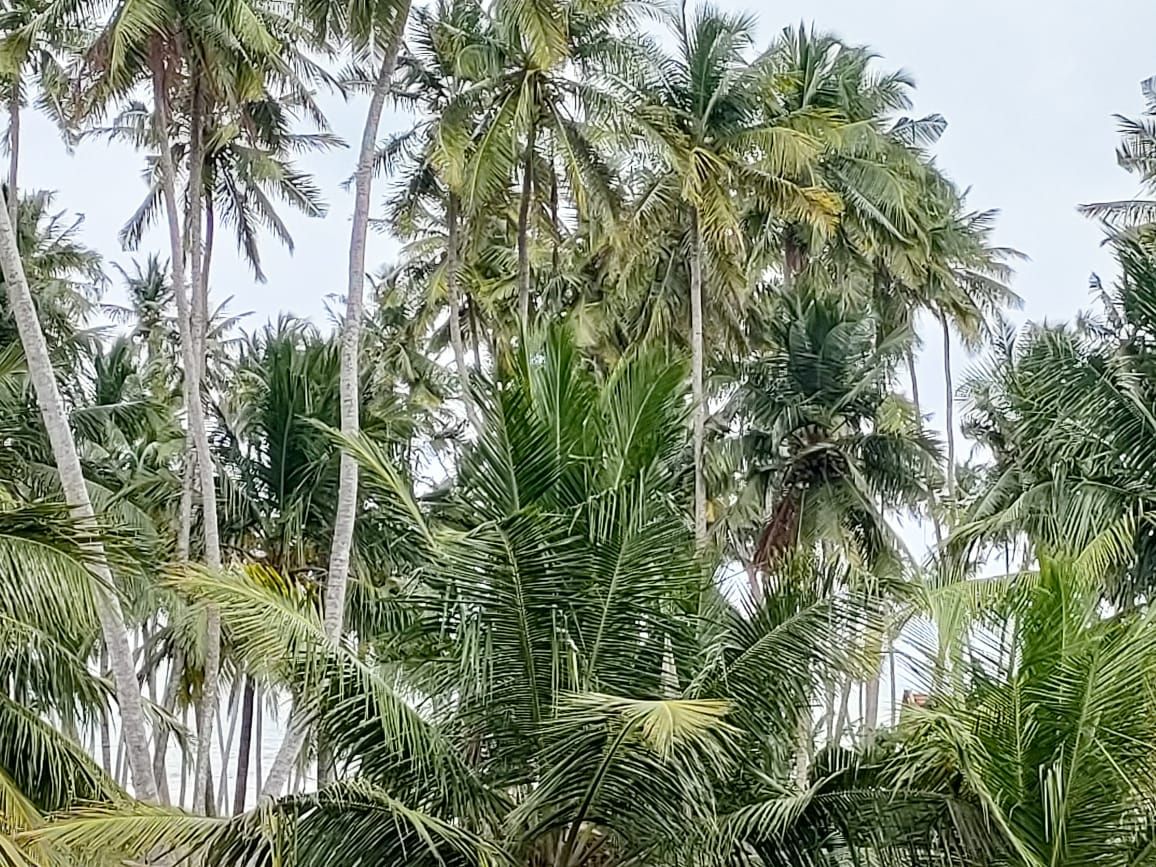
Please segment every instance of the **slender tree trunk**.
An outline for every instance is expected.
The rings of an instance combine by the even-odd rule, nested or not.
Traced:
[[[954,393],[953,378],[951,366],[951,337],[949,324],[946,315],[939,315],[943,338],[943,361],[944,379],[946,392],[945,407],[946,445],[947,453],[946,483],[948,495],[954,506],[955,494],[955,450]]]
[[[481,426],[473,399],[461,327],[461,307],[457,281],[459,257],[458,237],[459,229],[459,203],[457,195],[450,192],[447,210],[447,225],[446,280],[449,309],[450,337],[466,415],[476,432],[481,433]]]
[[[9,218],[8,208],[4,206],[0,227],[0,263],[8,288],[9,306],[23,345],[29,377],[32,381],[65,497],[75,517],[91,526],[94,513],[44,337],[21,262],[14,228]],[[97,580],[94,588],[102,631],[112,670],[123,734],[126,741],[135,794],[141,800],[155,802],[158,795],[153,777],[147,725],[129,637],[118,598],[108,589],[115,586],[102,543],[95,539],[85,545],[91,557],[90,566]]]
[[[811,708],[809,704],[800,709],[796,735],[796,746],[794,767],[795,779],[798,789],[807,789],[809,773],[813,745],[812,730],[813,721]]]
[[[316,738],[317,756],[317,782],[319,788],[329,784],[335,779],[336,773],[334,758],[331,746],[323,734],[319,731]]]
[[[7,204],[10,220],[14,230],[18,230],[18,208],[19,204],[18,183],[18,173],[20,150],[20,129],[21,111],[18,88],[14,86],[9,98],[9,140],[10,158],[8,171]]]
[[[705,422],[707,410],[704,386],[704,355],[702,283],[703,254],[701,232],[697,209],[693,209],[691,217],[692,247],[690,254],[690,270],[692,369],[693,431],[694,496],[694,528],[696,545],[701,549],[705,546],[707,537],[706,492],[704,461]]]
[[[210,275],[215,236],[215,210],[211,195],[206,193],[204,203],[205,224],[202,267],[199,283],[200,289],[200,301],[202,318],[202,330],[197,334],[198,344],[198,358],[203,359],[207,358],[207,347],[206,343],[209,312],[208,304]],[[202,375],[202,380],[206,372],[203,368]]]
[[[252,677],[246,676],[242,699],[241,717],[234,799],[232,812],[236,816],[244,811],[247,791],[248,775],[253,732],[255,691]]]
[[[102,709],[100,713],[99,729],[101,762],[105,773],[111,777],[113,773],[111,746],[111,726],[107,709]],[[102,653],[101,664],[101,676],[109,669],[106,650]]]
[[[468,298],[467,302],[469,317],[471,338],[471,342],[474,370],[480,372],[482,367],[481,363],[480,350],[481,337],[479,331],[479,324],[476,312],[476,303],[472,298]]]
[[[210,759],[208,769],[204,797],[200,805],[197,809],[205,816],[213,817],[216,815],[215,802],[212,794],[214,778]]]
[[[559,268],[559,248],[558,241],[560,234],[558,177],[556,173],[551,170],[550,185],[550,200],[552,259],[552,274],[557,275]],[[551,166],[553,166],[555,156],[551,148]]]
[[[359,434],[359,351],[365,275],[366,246],[377,134],[409,13],[410,0],[402,0],[389,44],[383,57],[367,112],[354,179],[355,199],[350,240],[346,313],[341,338],[340,394],[342,434],[348,437]],[[354,458],[344,449],[340,458],[338,495],[324,602],[324,631],[331,641],[337,641],[342,628],[358,495],[358,467]],[[305,737],[305,726],[297,723],[295,710],[291,713],[286,732],[262,791],[263,797],[275,797],[280,794]]]
[[[171,804],[171,796],[169,792],[166,759],[169,732],[167,724],[158,724],[154,733],[155,749],[153,769],[162,803]],[[162,700],[162,708],[170,715],[175,708],[177,696],[184,669],[184,652],[178,648],[175,652],[170,664],[170,668]]]
[[[881,646],[873,638],[869,651],[872,667],[871,675],[864,685],[864,689],[862,705],[864,733],[868,745],[872,742],[878,726],[878,716],[881,685],[881,671],[883,663]]]
[[[849,703],[850,695],[853,684],[853,678],[848,677],[844,683],[840,694],[839,707],[833,738],[833,744],[838,745],[849,722]]]
[[[114,778],[117,784],[123,787],[127,783],[126,766],[125,762],[126,756],[126,744],[122,733],[118,739],[115,766],[115,773]]]
[[[529,252],[529,217],[533,188],[533,158],[536,141],[536,124],[532,122],[529,128],[523,165],[521,194],[518,217],[517,236],[519,323],[522,328],[528,331],[530,314],[530,275]]]
[[[915,358],[913,350],[909,347],[906,352],[906,359],[912,391],[912,400],[920,432],[922,432],[924,424]],[[937,554],[941,551],[943,542],[943,535],[938,512],[938,500],[933,487],[929,487],[929,504],[936,543]]]
[[[216,811],[218,815],[226,815],[226,800],[228,792],[228,763],[236,730],[241,702],[241,691],[235,682],[232,696],[230,697],[227,725],[227,734],[223,741],[219,740],[221,756],[221,765],[216,804]],[[217,724],[219,732],[221,724],[218,704]]]
[[[342,333],[340,382],[341,430],[346,437],[359,434],[359,352],[365,276],[366,246],[377,135],[385,100],[389,90],[408,10],[406,2],[399,14],[398,29],[381,64],[366,117],[355,175],[355,198],[349,255],[346,315]],[[344,451],[341,458],[339,490],[324,607],[324,625],[327,635],[334,638],[341,633],[357,502],[358,472],[356,461]]]
[[[194,294],[190,330],[193,341],[192,363],[187,365],[195,368],[192,378],[189,413],[196,451],[200,482],[205,561],[209,569],[216,571],[221,568],[221,559],[213,462],[209,449],[202,402],[201,377],[205,364],[201,344],[206,333],[208,308],[203,277],[202,221],[203,183],[203,126],[204,104],[203,92],[194,76],[188,164],[188,206],[189,248],[186,252],[191,266],[189,286]],[[201,701],[197,710],[198,745],[194,781],[194,800],[198,805],[213,799],[208,781],[212,747],[211,743],[219,683],[220,651],[220,614],[216,605],[209,603],[206,607],[205,655]]]
[[[191,435],[187,433],[185,438],[184,457],[185,462],[182,471],[182,486],[178,509],[178,524],[176,548],[176,559],[178,563],[186,563],[190,560],[192,518],[195,484],[195,478],[197,471],[195,453]]]
[[[827,743],[832,743],[834,740],[837,711],[836,705],[837,689],[834,679],[830,679],[825,683],[824,704],[824,713],[823,717],[824,731]]]
[[[895,653],[895,647],[896,635],[889,635],[888,650],[889,680],[890,678],[890,706],[889,721],[892,728],[896,725],[897,717],[897,683]]]
[[[255,686],[254,707],[254,755],[253,759],[255,772],[254,791],[255,801],[259,801],[262,795],[265,778],[263,774],[263,748],[264,744],[263,723],[264,711],[262,691],[259,686]]]
[[[185,808],[186,803],[189,765],[189,752],[185,746],[181,747],[181,762],[179,788],[179,798],[178,807]],[[182,706],[181,719],[182,728],[188,729],[188,705]]]

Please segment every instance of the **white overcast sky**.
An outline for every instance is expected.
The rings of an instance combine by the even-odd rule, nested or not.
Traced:
[[[937,149],[939,162],[959,184],[971,187],[971,205],[1002,209],[997,238],[1032,257],[1019,267],[1015,287],[1025,300],[1024,317],[1066,319],[1088,303],[1087,278],[1092,269],[1107,277],[1113,271],[1100,245],[1100,229],[1074,212],[1077,203],[1134,195],[1135,182],[1115,165],[1115,113],[1136,114],[1142,109],[1139,81],[1156,73],[1152,36],[1156,31],[1156,4],[1134,0],[951,0],[783,0],[773,3],[722,0],[725,8],[758,13],[764,42],[785,25],[804,21],[876,49],[885,68],[903,67],[916,77],[917,113],[941,112],[950,124]],[[232,311],[253,311],[250,328],[282,312],[323,319],[326,299],[343,291],[351,195],[339,186],[352,170],[350,150],[307,160],[332,206],[327,220],[307,220],[285,211],[298,246],[292,257],[269,240],[265,244],[266,285],[255,284],[223,231],[215,252],[212,290],[215,300],[233,296]],[[57,205],[85,215],[82,238],[112,261],[127,265],[133,256],[120,250],[115,234],[144,194],[140,154],[93,140],[69,156],[46,121],[30,114],[25,121],[21,185],[58,191]],[[941,358],[931,339],[921,362],[926,412],[942,407]],[[331,123],[337,133],[350,142],[358,140],[363,103],[331,105]],[[386,237],[371,239],[370,268],[384,264],[394,248]],[[381,134],[397,128],[405,119],[386,115]],[[145,239],[151,249],[166,250],[160,231]],[[957,373],[967,368],[967,359],[957,356]]]

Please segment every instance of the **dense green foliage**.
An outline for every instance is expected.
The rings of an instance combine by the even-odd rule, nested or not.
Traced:
[[[995,211],[974,211],[932,159],[945,119],[909,116],[913,83],[861,47],[800,25],[757,45],[754,20],[712,8],[645,9],[617,0],[438,0],[434,3],[231,0],[5,0],[0,18],[0,74],[9,120],[0,339],[0,864],[436,865],[1107,865],[1156,865],[1156,408],[1156,241],[1146,200],[1082,206],[1103,222],[1120,267],[1111,289],[1093,278],[1099,310],[1067,325],[1007,325],[1015,250],[994,243]],[[325,195],[294,157],[339,145],[321,111],[333,91],[370,92],[351,240],[349,308],[336,333],[285,316],[255,329],[211,298],[214,233],[226,229],[259,280],[264,235],[293,247],[280,207],[325,219]],[[93,133],[142,152],[147,191],[120,237],[134,251],[165,224],[171,247],[113,275],[60,208],[69,194],[20,190],[20,117],[30,106],[48,112],[71,142]],[[916,362],[927,323],[943,335],[948,395],[943,440],[925,425]],[[1147,84],[1148,114],[1121,122],[1120,163],[1152,186],[1155,89]],[[360,310],[365,232],[371,219],[404,243]],[[950,375],[952,341],[980,357],[957,391]],[[413,125],[377,138],[385,103],[411,111]],[[931,552],[909,550],[902,525],[934,529]],[[963,434],[980,448],[957,462],[956,398]],[[111,280],[123,283],[125,307],[103,303]],[[81,463],[69,489],[67,437]],[[126,698],[142,701],[145,720],[129,720]]]

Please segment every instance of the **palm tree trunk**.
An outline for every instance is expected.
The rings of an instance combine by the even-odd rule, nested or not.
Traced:
[[[240,691],[235,681],[228,707],[227,733],[223,741],[220,737],[221,723],[218,703],[217,716],[218,740],[221,756],[221,765],[216,804],[216,811],[218,815],[226,815],[226,799],[228,792],[228,764],[237,725],[241,701]]]
[[[255,800],[259,800],[261,796],[265,779],[263,775],[263,719],[264,713],[262,701],[262,690],[256,685],[254,700],[254,760],[255,781],[254,790]]]
[[[366,247],[377,134],[385,101],[389,91],[409,7],[409,2],[403,2],[395,32],[381,64],[366,116],[355,175],[355,199],[350,243],[346,314],[342,332],[340,381],[341,431],[346,437],[359,434],[359,351],[365,275]],[[356,462],[344,451],[341,456],[338,500],[325,596],[324,627],[327,635],[335,639],[342,626],[357,499],[358,473]]]
[[[838,745],[849,722],[849,703],[850,695],[853,684],[853,679],[849,675],[843,684],[839,700],[839,707],[834,730],[832,744]]]
[[[946,446],[947,451],[946,484],[949,497],[954,504],[955,494],[955,453],[954,410],[954,390],[951,363],[951,339],[949,323],[945,315],[939,314],[943,337],[943,362],[944,378],[946,393],[945,408]]]
[[[865,741],[869,744],[873,741],[878,725],[878,716],[881,685],[881,672],[883,663],[881,643],[872,639],[868,652],[872,667],[871,674],[864,686],[864,690],[862,706]]]
[[[700,550],[705,546],[707,534],[705,473],[704,468],[704,451],[706,407],[704,384],[703,308],[702,299],[702,241],[697,209],[692,209],[691,219],[692,245],[690,256],[690,270],[692,370],[693,432],[694,497],[694,528],[696,544]]]
[[[242,699],[241,718],[233,809],[234,816],[244,812],[247,790],[248,774],[253,732],[255,689],[251,676],[246,676]]]
[[[476,302],[467,296],[467,305],[470,325],[471,345],[473,359],[474,371],[481,371],[481,364],[480,349],[481,337],[479,333],[479,324],[476,309]]]
[[[181,763],[179,789],[179,797],[178,806],[183,809],[186,801],[188,777],[188,750],[182,747],[181,752]],[[187,727],[188,717],[188,706],[182,707],[182,715],[181,719],[182,727]]]
[[[167,725],[158,724],[154,733],[155,751],[153,763],[154,776],[157,781],[161,802],[167,805],[172,803],[168,785],[166,757],[169,731]],[[179,647],[173,654],[162,700],[162,709],[171,714],[175,708],[177,695],[184,670],[184,653]]]
[[[813,747],[812,728],[813,721],[811,708],[809,704],[799,710],[799,718],[797,722],[794,769],[795,779],[798,788],[802,790],[807,787]]]
[[[896,725],[897,717],[897,684],[895,654],[895,645],[896,635],[889,635],[888,648],[888,652],[890,703],[889,722],[892,729]]]
[[[182,472],[182,486],[178,509],[178,526],[176,548],[176,559],[178,563],[187,563],[190,557],[193,501],[194,497],[196,466],[196,457],[191,435],[187,433],[185,438],[184,455],[185,462]]]
[[[102,709],[100,713],[99,729],[101,762],[105,773],[111,777],[113,773],[111,749],[111,730],[109,716],[107,709]],[[100,664],[100,673],[103,678],[109,667],[107,650],[102,649]]]
[[[8,141],[10,152],[7,187],[7,205],[11,223],[14,228],[18,227],[18,207],[19,203],[18,186],[18,173],[20,149],[20,113],[19,87],[14,85],[13,90],[9,97],[9,130]]]
[[[906,359],[912,392],[912,399],[919,431],[923,431],[923,420],[918,379],[914,353],[909,346],[906,352]],[[929,486],[928,494],[930,511],[936,543],[937,554],[942,548],[943,536],[938,513],[938,503],[934,488]]]
[[[481,433],[481,426],[473,399],[461,327],[461,308],[457,282],[459,255],[458,245],[459,219],[459,203],[457,195],[450,192],[447,208],[447,228],[446,279],[449,310],[450,337],[465,410],[469,422],[477,432]]]
[[[127,781],[125,771],[126,745],[122,734],[118,739],[115,766],[115,770],[114,779],[119,786],[124,787]]]
[[[529,222],[529,216],[533,187],[533,158],[536,139],[536,124],[532,122],[527,135],[526,150],[523,163],[522,184],[517,228],[518,286],[519,297],[519,323],[522,328],[528,330],[530,310]]]
[[[9,306],[23,345],[29,377],[32,381],[65,497],[74,516],[83,522],[91,524],[94,512],[44,337],[20,258],[15,230],[9,218],[8,208],[4,206],[0,226],[0,263],[8,288]],[[102,543],[96,538],[84,546],[91,556],[90,566],[97,580],[94,588],[102,631],[113,674],[122,730],[127,746],[135,795],[142,800],[155,802],[157,795],[142,699],[127,630],[118,598],[109,589],[114,583]]]
[[[316,738],[317,762],[317,783],[319,788],[329,784],[335,779],[336,773],[333,752],[329,742],[322,732],[318,730]]]
[[[203,183],[203,124],[204,100],[198,77],[194,77],[188,160],[188,256],[191,268],[189,285],[194,294],[190,330],[193,341],[192,364],[195,368],[190,395],[189,415],[195,444],[201,487],[201,518],[206,564],[213,572],[221,568],[221,559],[213,465],[209,449],[202,402],[201,377],[205,364],[202,342],[205,334],[208,308],[203,277],[202,221]],[[197,711],[198,744],[193,787],[194,802],[199,805],[213,799],[208,780],[219,679],[221,630],[219,609],[210,602],[206,607],[205,659],[203,668],[202,695]],[[194,422],[194,405],[199,420]]]
[[[393,32],[382,60],[367,112],[354,179],[355,197],[350,243],[346,313],[342,331],[340,375],[341,432],[346,438],[359,434],[359,351],[365,275],[365,262],[376,140],[386,98],[388,94],[410,8],[410,0],[402,0]],[[342,628],[358,492],[358,467],[353,457],[344,449],[340,458],[338,495],[325,593],[323,626],[327,637],[336,642]],[[276,797],[282,789],[305,736],[305,727],[295,720],[296,712],[292,710],[286,732],[262,791],[263,797]]]

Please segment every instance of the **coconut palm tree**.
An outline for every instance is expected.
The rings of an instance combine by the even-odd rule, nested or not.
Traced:
[[[619,207],[607,150],[600,140],[629,125],[629,104],[620,100],[626,89],[614,85],[639,58],[638,41],[630,29],[635,12],[629,3],[614,2],[595,6],[559,0],[544,4],[504,0],[493,7],[486,35],[493,57],[486,57],[485,108],[467,178],[466,198],[475,208],[492,199],[516,174],[520,179],[516,227],[518,316],[521,323],[530,322],[532,274],[531,247],[536,212],[545,204],[548,231],[556,235],[563,232],[559,198],[567,192],[579,226],[606,225]]]
[[[208,568],[221,568],[214,474],[201,388],[203,337],[208,307],[203,277],[203,218],[204,120],[208,106],[220,99],[250,99],[280,46],[267,26],[268,16],[251,4],[210,11],[183,3],[149,4],[123,0],[85,51],[86,80],[84,84],[86,113],[98,113],[128,96],[142,80],[151,80],[156,145],[160,163],[161,186],[168,227],[173,289],[177,305],[190,439],[200,482],[205,561]],[[194,803],[204,802],[199,794],[206,790],[213,719],[216,706],[216,670],[219,662],[220,626],[210,605],[208,627],[205,686],[198,714],[199,740]],[[174,106],[187,99],[190,120],[187,153],[189,197],[183,214],[177,200],[177,172],[172,145]],[[67,3],[61,19],[83,18],[84,10]],[[233,30],[217,27],[217,20],[233,22]],[[188,239],[183,237],[182,222],[188,229]],[[188,280],[185,271],[186,255],[189,263]]]
[[[436,285],[443,284],[448,311],[448,330],[460,392],[467,417],[476,430],[480,424],[473,400],[462,329],[461,272],[475,210],[483,210],[463,197],[469,163],[473,157],[473,130],[479,119],[479,93],[469,91],[471,67],[484,68],[488,50],[482,30],[484,20],[482,6],[471,1],[442,3],[434,11],[420,10],[413,14],[410,45],[399,61],[401,77],[395,99],[422,112],[416,126],[390,139],[379,153],[380,162],[391,169],[398,191],[389,199],[387,218],[398,235],[409,242],[405,257],[413,270],[427,274],[430,263],[426,253],[440,248],[433,277]]]
[[[755,509],[766,516],[755,554],[756,563],[765,567],[792,549],[811,546],[820,539],[839,542],[852,559],[870,567],[888,559],[894,563],[903,559],[902,547],[885,521],[886,511],[908,511],[922,501],[936,476],[937,445],[915,425],[912,410],[893,390],[896,356],[891,342],[878,340],[879,326],[872,314],[803,293],[785,298],[765,340],[772,350],[750,360],[730,409],[741,416],[742,444],[748,473],[743,498],[754,496]]]
[[[828,640],[832,627],[852,635],[868,616],[813,586],[784,584],[747,608],[734,608],[703,575],[681,503],[666,493],[684,469],[686,433],[685,367],[658,351],[627,358],[604,380],[582,362],[572,338],[558,330],[524,346],[499,385],[477,394],[486,419],[450,487],[422,503],[383,450],[366,437],[346,444],[364,463],[370,496],[422,558],[414,574],[381,584],[361,602],[377,614],[361,622],[358,651],[332,647],[314,604],[243,579],[187,578],[185,587],[214,597],[247,659],[260,666],[309,665],[322,691],[309,705],[333,745],[341,778],[317,793],[270,803],[260,815],[298,817],[259,827],[251,817],[214,821],[145,814],[95,814],[49,828],[44,838],[88,852],[172,845],[203,851],[211,861],[289,853],[309,864],[327,849],[365,860],[405,856],[410,863],[510,860],[516,863],[621,864],[644,858],[661,864],[691,844],[711,846],[716,804],[738,774],[781,775],[795,725],[788,713],[842,657]],[[390,684],[400,675],[408,685],[401,693]]]
[[[1129,173],[1137,176],[1144,193],[1151,197],[1156,179],[1156,109],[1156,78],[1148,78],[1140,84],[1145,105],[1144,114],[1134,119],[1120,114],[1116,116],[1121,137],[1117,152],[1117,163]],[[1079,211],[1085,215],[1102,220],[1113,233],[1149,226],[1156,221],[1156,203],[1149,198],[1120,200],[1081,205]]]
[[[66,500],[79,521],[91,527],[94,512],[45,339],[22,264],[16,232],[5,208],[0,218],[0,268],[4,275],[9,306],[23,345],[29,377],[32,381]],[[145,718],[125,622],[118,598],[112,591],[113,577],[104,548],[97,537],[85,547],[91,552],[93,574],[98,584],[94,594],[105,644],[112,666],[124,738],[127,746],[135,793],[144,801],[156,800],[157,791],[152,769]]]
[[[90,574],[92,525],[70,516],[67,509],[58,503],[26,502],[9,486],[0,513],[0,542],[4,572],[18,592],[7,594],[0,606],[0,631],[6,638],[0,669],[13,687],[0,696],[0,724],[6,745],[0,752],[0,797],[4,805],[4,826],[0,836],[0,851],[8,864],[61,863],[52,847],[21,839],[19,835],[45,825],[48,814],[89,802],[122,802],[127,796],[67,733],[106,712],[110,691],[103,680],[89,671],[87,660],[102,640],[97,595],[100,591]],[[6,371],[6,385],[18,386]]]
[[[768,89],[767,67],[746,57],[752,46],[753,19],[725,14],[707,5],[698,9],[691,20],[684,11],[669,20],[677,42],[676,54],[658,68],[653,87],[656,99],[641,110],[641,119],[656,153],[659,170],[646,184],[635,210],[640,229],[646,233],[655,218],[665,222],[671,213],[679,213],[681,259],[688,264],[694,413],[695,530],[700,545],[707,541],[706,490],[703,460],[706,416],[703,275],[714,285],[743,284],[744,239],[740,228],[744,202],[758,202],[781,216],[830,228],[834,225],[840,208],[837,195],[810,185],[809,171],[821,150],[821,142],[811,134],[764,120],[760,95]]]
[[[20,0],[6,4],[0,15],[0,31],[6,35],[0,42],[0,73],[8,117],[8,131],[6,140],[9,156],[7,184],[10,219],[14,225],[18,223],[17,208],[20,201],[18,186],[19,164],[21,148],[21,111],[31,97],[37,107],[51,118],[64,133],[71,123],[66,107],[71,78],[68,69],[69,57],[79,46],[79,33],[76,28],[44,22],[46,6],[41,0]]]
[[[1101,607],[1101,579],[1093,559],[1055,560],[1043,557],[1036,572],[1013,579],[994,598],[1002,601],[993,609],[1013,618],[1016,626],[985,651],[976,647],[964,689],[935,697],[921,710],[914,710],[900,728],[905,744],[895,771],[903,781],[936,780],[979,806],[989,820],[998,861],[1028,864],[1079,864],[1091,857],[1108,864],[1128,864],[1149,845],[1156,800],[1146,777],[1153,758],[1150,747],[1151,655],[1156,652],[1156,631],[1147,610],[1106,614]],[[1090,738],[1088,721],[1094,719],[1096,735]]]
[[[1120,540],[1112,565],[1101,573],[1106,595],[1119,605],[1132,605],[1148,595],[1152,537],[1147,531],[1152,508],[1151,474],[1152,456],[1146,440],[1153,427],[1147,395],[1154,372],[1152,350],[1156,326],[1149,306],[1156,290],[1156,267],[1151,249],[1136,240],[1121,240],[1116,249],[1122,275],[1114,288],[1100,288],[1102,313],[1071,326],[1035,326],[1001,340],[965,384],[969,426],[978,433],[992,456],[959,530],[959,544],[982,545],[986,540],[1025,536],[1044,553],[1073,555],[1099,538]],[[1097,448],[1087,448],[1094,436]]]

